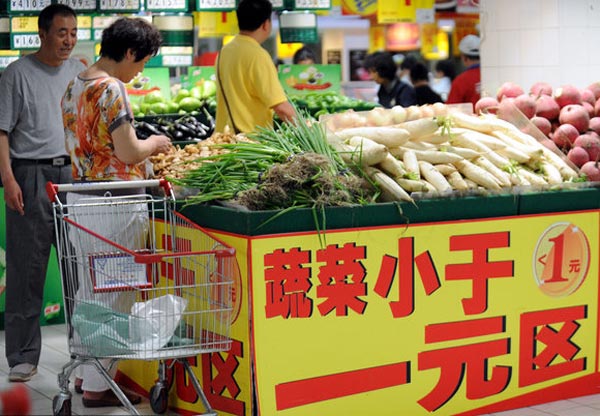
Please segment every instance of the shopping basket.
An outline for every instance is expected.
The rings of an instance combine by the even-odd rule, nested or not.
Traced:
[[[71,394],[68,387],[71,372],[81,364],[93,364],[130,413],[140,414],[108,373],[119,359],[159,360],[158,381],[150,390],[150,403],[154,412],[163,413],[167,410],[166,359],[172,364],[179,362],[183,365],[208,415],[216,416],[186,358],[200,354],[229,350],[231,343],[229,335],[232,315],[232,283],[236,267],[235,250],[176,211],[175,199],[169,183],[163,180],[146,180],[64,184],[47,183],[47,191],[53,205],[57,244],[68,333],[68,342],[71,359],[58,376],[60,392],[53,400],[54,415],[71,415]]]

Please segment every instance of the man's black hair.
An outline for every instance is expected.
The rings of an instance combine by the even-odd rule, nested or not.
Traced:
[[[71,16],[75,18],[77,17],[76,12],[70,7],[66,5],[62,4],[51,4],[43,9],[40,13],[38,17],[38,29],[43,31],[48,32],[51,26],[55,16],[63,16],[67,17]]]
[[[428,77],[429,72],[427,67],[422,63],[421,62],[417,62],[410,70],[410,77],[412,82],[415,83],[416,81],[429,80],[429,75]]]
[[[240,31],[248,31],[252,32],[258,29],[266,20],[271,19],[272,9],[272,4],[270,0],[241,0],[238,5],[236,12],[238,23],[238,27]]]
[[[121,62],[130,48],[135,55],[135,62],[139,62],[146,57],[156,55],[162,42],[162,37],[159,30],[154,26],[142,18],[120,18],[103,30],[100,53],[101,57],[107,57],[117,62]]]
[[[375,52],[375,53],[368,55],[365,59],[363,66],[368,70],[373,70],[379,74],[379,76],[388,80],[393,80],[396,76],[397,67],[393,59],[391,54],[387,52]]]

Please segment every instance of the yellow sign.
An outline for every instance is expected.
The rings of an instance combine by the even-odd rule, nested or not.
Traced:
[[[430,23],[426,24],[421,24],[421,53],[426,60],[438,60],[447,59],[449,56],[449,45],[447,33],[440,29],[438,27],[437,23]]]
[[[378,0],[377,17],[377,21],[379,24],[383,24],[405,22],[416,22],[416,4],[415,0]]]
[[[37,33],[38,31],[37,16],[31,16],[29,17],[11,17],[11,32],[16,33]]]
[[[369,29],[369,54],[377,51],[385,50],[386,46],[386,27],[383,25],[371,25]]]
[[[378,0],[341,0],[342,13],[351,15],[351,14],[363,16],[371,16],[377,14]]]
[[[315,233],[256,237],[251,240],[252,260],[250,292],[252,296],[257,399],[261,414],[294,416],[317,415],[447,415],[487,408],[485,413],[503,410],[502,402],[518,407],[525,395],[562,385],[563,389],[597,374],[599,215],[598,211],[470,221],[327,231],[327,246],[321,247]]]
[[[17,57],[20,55],[20,51],[12,50],[0,50],[0,57]]]
[[[199,27],[198,34],[198,38],[209,37],[219,37],[227,35],[233,35],[238,33],[237,19],[235,11],[231,12],[194,12],[195,21],[196,27]]]
[[[77,23],[78,29],[81,28],[91,28],[92,26],[92,17],[90,16],[84,16],[81,15],[77,16]]]

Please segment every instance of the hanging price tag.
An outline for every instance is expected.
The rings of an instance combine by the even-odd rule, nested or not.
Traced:
[[[295,0],[295,9],[298,10],[307,9],[311,10],[320,9],[331,9],[331,0]]]
[[[192,66],[192,55],[166,55],[162,57],[162,62],[163,66]]]
[[[58,0],[58,4],[63,4],[71,7],[76,11],[95,11],[97,7],[97,3],[96,0]]]
[[[188,0],[146,0],[146,11],[186,11],[188,8]]]
[[[51,4],[51,0],[9,0],[8,5],[8,9],[9,13],[14,12],[27,12],[40,11],[47,6]]]
[[[0,56],[0,69],[4,69],[11,63],[19,59],[19,56]]]
[[[99,0],[99,9],[102,11],[130,11],[135,12],[139,11],[140,7],[140,0]]]
[[[197,0],[197,9],[201,11],[230,11],[236,9],[236,0]]]

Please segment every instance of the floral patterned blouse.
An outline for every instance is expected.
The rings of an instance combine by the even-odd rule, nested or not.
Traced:
[[[127,164],[119,160],[114,153],[114,143],[111,133],[123,123],[131,123],[133,119],[132,111],[128,103],[128,97],[123,83],[117,79],[110,77],[105,77],[90,79],[83,79],[79,76],[70,82],[62,100],[62,112],[66,146],[71,158],[73,178],[77,180],[91,181],[106,180],[128,180],[147,179],[150,165],[147,160],[137,164]]]

